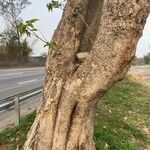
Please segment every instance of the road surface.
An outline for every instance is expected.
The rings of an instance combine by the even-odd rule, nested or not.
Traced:
[[[39,67],[41,68],[33,68],[15,69],[0,69],[0,100],[23,92],[39,87],[43,85],[44,75],[45,70],[44,67]]]
[[[141,75],[143,78],[144,79],[138,82],[142,82],[146,85],[150,85],[150,65],[144,65],[142,66],[132,66],[129,72],[133,73],[134,74]]]

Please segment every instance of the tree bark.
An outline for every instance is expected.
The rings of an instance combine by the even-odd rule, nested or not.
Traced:
[[[122,79],[129,69],[131,60],[133,59],[137,42],[142,33],[142,31],[148,15],[150,7],[149,0],[135,0],[131,1],[123,0],[112,0],[114,1],[106,0],[68,0],[61,20],[55,33],[52,40],[57,44],[57,50],[49,50],[49,53],[46,65],[46,75],[42,99],[39,108],[37,112],[37,116],[28,134],[28,137],[24,147],[25,150],[95,150],[95,145],[93,139],[93,125],[96,105],[98,101],[112,86],[116,82]],[[89,55],[82,61],[77,58],[77,53],[89,52]]]

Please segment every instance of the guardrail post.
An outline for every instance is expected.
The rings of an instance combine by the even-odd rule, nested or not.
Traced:
[[[20,109],[19,98],[17,96],[14,100],[14,104],[15,116],[15,124],[16,126],[19,125],[20,121]]]

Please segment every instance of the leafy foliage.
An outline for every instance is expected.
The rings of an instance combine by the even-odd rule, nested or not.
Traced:
[[[144,56],[144,63],[146,64],[150,64],[150,53],[148,53],[148,54]]]
[[[51,41],[51,42],[46,41],[46,39],[44,39],[38,36],[35,31],[39,31],[34,27],[34,23],[38,21],[38,19],[29,19],[31,20],[27,20],[25,23],[21,22],[18,24],[17,25],[18,30],[22,36],[23,35],[26,34],[28,38],[28,35],[30,38],[31,35],[34,36],[39,39],[45,43],[44,47],[47,47],[52,49],[55,50],[57,49],[57,47],[56,43]]]
[[[43,46],[45,47],[52,48],[50,49],[56,50],[57,48],[57,44],[56,43],[51,41],[52,42],[48,42]]]
[[[37,19],[29,19],[31,20],[27,20],[25,23],[21,22],[18,24],[17,25],[18,30],[22,36],[23,35],[26,34],[27,36],[31,36],[31,32],[37,31],[37,30],[34,26],[33,24],[37,21],[39,20]]]
[[[38,21],[38,19],[29,19],[31,20],[27,20],[24,24],[22,21],[16,25],[16,27],[18,31],[21,36],[26,35],[28,36],[26,37],[30,37],[31,35],[34,36],[40,40],[45,43],[44,46],[45,47],[51,48],[52,50],[56,50],[57,48],[57,47],[56,43],[51,41],[52,42],[48,42],[44,36],[44,38],[39,36],[36,32],[37,31],[39,31],[34,27],[34,23]],[[62,6],[62,4],[58,1],[52,0],[51,2],[47,4],[47,7],[49,11],[51,11],[55,8],[61,8]]]
[[[28,56],[31,52],[32,50],[28,45],[27,41],[25,40],[23,40],[18,43],[18,39],[15,31],[13,30],[15,29],[9,29],[5,30],[2,34],[2,36],[0,40],[2,44],[3,49],[2,50],[1,52],[0,50],[1,60],[7,60],[5,59],[9,60],[18,61],[27,60]]]
[[[49,11],[51,11],[55,8],[61,8],[62,6],[62,5],[59,1],[53,0],[51,2],[47,4],[47,7]]]
[[[5,48],[8,55],[8,56],[7,60],[9,58],[10,60],[19,61],[26,61],[28,59],[28,55],[32,52],[32,50],[29,46],[28,48],[28,44],[26,40],[24,40],[20,43],[18,45],[18,43],[15,39],[15,38],[13,39],[12,37],[11,42],[10,40],[7,44],[6,42],[6,46]]]
[[[32,3],[28,1],[30,0],[1,0],[0,3],[0,13],[4,18],[7,17],[8,19],[17,18],[19,16],[23,9],[27,8],[25,7],[31,4]]]
[[[32,3],[28,1],[30,0],[3,0],[1,1],[0,2],[0,16],[2,16],[10,27],[14,29],[17,34],[16,34],[18,39],[18,43],[20,41],[20,37],[17,26],[18,22],[20,22],[22,19],[19,17],[23,9],[24,9],[29,5]]]

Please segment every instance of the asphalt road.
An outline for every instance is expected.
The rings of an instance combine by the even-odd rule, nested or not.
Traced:
[[[139,73],[143,74],[145,76],[150,76],[150,65],[144,65],[142,66],[132,66],[131,69],[132,70]]]
[[[0,69],[0,100],[17,94],[28,91],[41,86],[43,85],[44,75],[45,70],[44,67],[39,67],[41,68],[33,68],[15,69]]]

